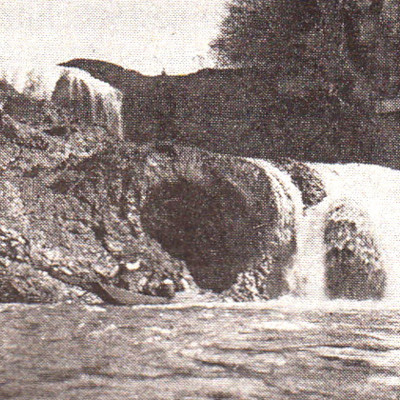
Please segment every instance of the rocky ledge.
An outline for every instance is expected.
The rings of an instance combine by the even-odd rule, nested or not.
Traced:
[[[324,201],[327,196],[323,181],[311,165],[291,160],[269,162],[216,154],[169,143],[136,144],[124,142],[110,134],[105,127],[90,125],[76,119],[68,110],[47,102],[31,100],[3,84],[0,89],[0,302],[68,302],[127,304],[168,302],[179,291],[211,293],[215,297],[244,301],[276,298],[289,291],[286,276],[297,250],[296,225],[300,214]],[[360,228],[353,232],[352,225],[341,224],[347,205],[328,214],[325,240],[327,255],[326,289],[330,297],[382,297],[385,278],[373,240]],[[366,245],[345,256],[345,246],[341,245],[343,228]],[[361,269],[362,280],[352,278]]]

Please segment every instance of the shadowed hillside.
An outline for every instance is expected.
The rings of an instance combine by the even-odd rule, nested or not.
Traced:
[[[124,92],[123,111],[125,137],[139,143],[150,142],[156,140],[168,140],[197,146],[204,149],[237,155],[270,158],[291,157],[307,161],[334,162],[367,162],[399,168],[397,157],[399,131],[398,126],[399,116],[395,107],[377,115],[374,105],[367,106],[354,103],[342,104],[321,83],[302,80],[300,76],[285,76],[277,82],[276,77],[261,69],[252,68],[238,69],[207,69],[183,76],[144,76],[135,71],[126,70],[113,64],[94,60],[76,59],[61,65],[84,69],[97,78],[109,83]]]

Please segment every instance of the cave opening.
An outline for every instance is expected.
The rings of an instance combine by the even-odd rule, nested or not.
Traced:
[[[204,185],[181,179],[174,182],[165,182],[150,189],[146,196],[142,210],[142,221],[144,229],[149,235],[157,240],[169,254],[185,261],[194,279],[200,288],[207,289],[219,293],[231,287],[236,280],[237,274],[258,263],[262,260],[265,250],[265,229],[272,221],[272,216],[263,214],[262,218],[247,205],[245,195],[232,184],[228,182],[220,182],[214,185]]]

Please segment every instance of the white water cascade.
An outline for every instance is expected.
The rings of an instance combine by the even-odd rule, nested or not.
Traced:
[[[271,181],[276,197],[287,200],[280,201],[278,212],[285,215],[288,223],[291,215],[295,218],[294,222],[296,234],[297,250],[293,260],[292,266],[287,275],[291,294],[309,301],[315,301],[319,302],[327,299],[326,288],[326,261],[327,247],[324,238],[328,214],[340,204],[348,205],[360,211],[365,216],[367,222],[363,221],[364,228],[370,233],[379,252],[381,261],[387,277],[384,300],[393,302],[399,299],[400,293],[400,171],[378,166],[359,164],[306,164],[318,174],[322,181],[327,195],[321,202],[313,206],[306,208],[303,203],[299,189],[295,186],[287,173],[278,169],[268,162],[260,160],[247,159],[253,163],[263,169]],[[286,196],[281,195],[286,192]]]
[[[101,125],[106,127],[110,133],[122,138],[123,134],[122,109],[122,93],[108,84],[92,77],[89,73],[75,68],[69,68],[57,66],[39,67],[32,67],[20,64],[0,64],[0,80],[4,81],[20,93],[39,100],[52,100],[69,108],[78,118],[90,123]]]
[[[373,165],[356,164],[334,165],[315,164],[311,166],[319,172],[324,182],[328,196],[325,201],[326,209],[330,209],[339,202],[345,202],[356,205],[364,213],[369,217],[369,223],[367,227],[374,239],[387,275],[387,280],[384,300],[390,301],[398,300],[400,295],[400,172],[392,169]],[[310,209],[308,213],[316,213],[315,209]]]

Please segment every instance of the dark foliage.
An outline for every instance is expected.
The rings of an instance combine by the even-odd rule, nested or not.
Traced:
[[[384,0],[233,0],[228,3],[228,13],[221,26],[220,34],[212,45],[221,64],[225,66],[256,67],[264,71],[263,79],[279,89],[270,103],[272,111],[268,116],[269,122],[272,118],[281,127],[280,134],[285,155],[302,159],[311,159],[329,161],[351,161],[374,162],[383,158],[379,153],[382,142],[379,117],[374,112],[379,99],[397,96],[400,88],[400,73],[398,59],[400,39],[400,7],[397,1]],[[292,131],[290,125],[299,127],[304,123],[308,124],[311,132],[304,137]],[[322,149],[316,155],[315,149]]]
[[[228,15],[222,22],[220,34],[212,45],[222,65],[247,66],[256,66],[265,68],[267,74],[273,74],[278,81],[284,77],[291,76],[301,80],[312,81],[316,85],[342,91],[341,95],[352,94],[364,99],[372,95],[397,95],[399,88],[400,73],[398,59],[400,36],[400,7],[398,2],[389,0],[231,0],[228,6]]]

